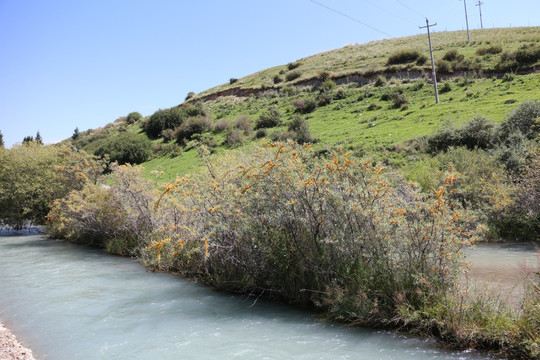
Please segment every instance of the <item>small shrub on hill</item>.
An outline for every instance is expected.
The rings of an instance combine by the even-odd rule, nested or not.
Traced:
[[[443,86],[440,88],[439,93],[443,94],[444,93],[450,92],[452,90],[452,86],[451,86],[450,82],[445,82]]]
[[[245,133],[247,133],[251,131],[253,127],[252,121],[249,116],[244,115],[240,115],[235,121],[234,127],[237,129],[241,130]]]
[[[142,120],[143,117],[142,116],[139,112],[132,112],[128,114],[126,118],[126,122],[129,124],[133,124]]]
[[[503,50],[501,45],[490,45],[492,46],[482,47],[481,47],[476,50],[476,54],[481,56],[490,54],[491,55],[495,55],[501,53]]]
[[[257,120],[255,125],[255,129],[266,128],[271,128],[280,125],[281,121],[281,116],[280,111],[275,108],[271,108],[261,114]]]
[[[287,70],[293,70],[297,68],[301,65],[301,63],[297,61],[297,62],[287,64]]]
[[[452,67],[451,63],[445,60],[437,60],[435,66],[436,64],[436,69],[437,73],[443,74],[447,74],[451,73],[452,69]]]
[[[304,114],[312,112],[317,108],[317,104],[315,100],[311,97],[309,97],[305,99],[295,99],[293,102],[293,107],[295,108],[295,112],[302,113]]]
[[[229,146],[230,147],[236,147],[242,145],[245,141],[245,139],[244,132],[238,129],[234,129],[228,133],[225,139],[225,145]]]
[[[309,128],[309,124],[300,116],[294,116],[292,120],[288,125],[288,130],[291,135],[292,140],[299,144],[311,143],[315,141],[311,133]]]
[[[443,60],[450,61],[460,61],[464,59],[464,55],[459,53],[456,49],[450,49],[452,50],[448,50],[443,57]]]
[[[181,125],[186,117],[187,117],[185,111],[179,108],[175,107],[170,109],[160,110],[156,111],[148,120],[143,126],[143,128],[150,138],[156,138],[160,135],[163,130],[168,129],[174,129]]]
[[[379,75],[376,80],[374,84],[375,87],[379,87],[384,86],[387,84],[387,81],[385,77],[381,75]]]
[[[390,55],[387,61],[387,65],[391,65],[404,64],[416,61],[420,55],[419,51],[413,50],[400,50]]]
[[[212,122],[208,117],[204,116],[198,116],[189,118],[179,127],[174,131],[174,135],[179,142],[183,142],[191,139],[193,135],[202,133],[207,132],[212,130]]]
[[[285,77],[287,82],[289,82],[297,79],[301,77],[302,73],[299,71],[291,71],[293,72],[288,72]]]
[[[217,121],[214,125],[214,132],[218,133],[222,132],[226,130],[230,127],[230,122],[224,119]]]
[[[141,136],[130,132],[126,132],[109,138],[105,138],[102,144],[98,148],[95,153],[97,155],[103,157],[106,155],[111,162],[117,162],[120,164],[124,164],[128,163],[133,164],[139,164],[147,160],[151,154],[152,150],[152,144],[145,136]]]
[[[276,84],[283,82],[283,77],[282,77],[279,75],[275,75],[273,78],[273,83]]]
[[[425,64],[428,60],[427,56],[422,54],[417,58],[416,63],[416,65],[421,66]]]

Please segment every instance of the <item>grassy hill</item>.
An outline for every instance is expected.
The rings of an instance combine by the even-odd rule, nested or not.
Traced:
[[[127,133],[131,144],[138,142],[148,149],[143,164],[148,174],[154,170],[166,172],[160,179],[167,181],[188,172],[196,172],[199,165],[197,146],[204,144],[213,152],[223,152],[234,147],[248,147],[263,140],[281,140],[298,136],[291,127],[294,120],[308,127],[315,147],[321,151],[339,147],[361,156],[368,156],[398,166],[404,161],[403,155],[391,149],[397,144],[432,133],[446,123],[462,124],[480,114],[500,124],[507,114],[524,101],[540,99],[540,74],[536,73],[540,60],[540,28],[525,28],[477,30],[471,33],[472,44],[468,45],[464,31],[435,33],[432,38],[439,79],[440,103],[435,105],[426,36],[421,35],[354,45],[308,57],[237,79],[198,94],[189,94],[186,102],[167,110],[181,112],[173,122],[148,138],[148,125],[159,112],[144,119],[121,118],[103,128],[81,132],[73,143],[87,151],[100,154],[112,152],[110,143],[116,141],[119,148]],[[274,115],[274,123],[265,125],[260,120]]]

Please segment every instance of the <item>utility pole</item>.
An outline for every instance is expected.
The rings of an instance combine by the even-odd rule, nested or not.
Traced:
[[[466,4],[466,0],[463,0],[464,4],[465,13],[466,23],[467,32],[468,44],[470,44],[471,40],[470,41],[470,36],[468,20],[467,9]]]
[[[438,93],[437,82],[435,66],[434,62],[434,58],[432,48],[430,32],[430,27],[436,26],[437,24],[438,23],[430,24],[427,18],[426,17],[426,26],[419,26],[419,29],[427,28],[428,37],[430,54],[431,58],[432,72],[432,77],[434,85],[436,103],[439,103],[439,98]]]
[[[483,29],[482,15],[481,6],[482,5],[484,4],[479,0],[478,0],[477,4],[475,5],[479,7],[480,19],[481,25],[481,29]]]

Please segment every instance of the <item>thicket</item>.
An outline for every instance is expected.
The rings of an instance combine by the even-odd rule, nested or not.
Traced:
[[[190,102],[179,107],[175,107],[168,109],[155,111],[143,125],[143,128],[150,138],[155,138],[159,137],[163,130],[170,129],[175,129],[182,125],[182,124],[188,117],[206,116],[206,111],[201,103],[191,104]]]
[[[481,346],[487,344],[534,358],[538,353],[538,306],[540,302],[539,277],[532,278],[530,289],[519,313],[507,311],[492,301],[468,295],[458,281],[463,265],[463,252],[477,237],[476,220],[455,201],[457,194],[469,180],[458,171],[452,174],[442,172],[431,196],[421,192],[395,174],[369,161],[361,161],[341,152],[318,155],[310,147],[286,143],[270,143],[249,152],[232,151],[207,163],[207,169],[196,175],[179,178],[158,192],[153,184],[141,179],[140,170],[122,165],[97,185],[88,183],[81,189],[56,202],[49,216],[51,232],[57,236],[105,247],[112,252],[139,255],[144,263],[157,269],[173,271],[199,280],[218,289],[237,292],[314,307],[346,322],[407,328],[436,335],[461,346]],[[441,155],[438,161],[457,164],[457,170],[465,169],[473,158],[484,156],[481,150],[465,150],[461,148]],[[538,181],[532,179],[527,183],[538,189]],[[530,198],[527,203],[537,205],[537,198]],[[491,165],[487,161],[479,171],[484,171]],[[471,184],[471,191],[484,191]]]
[[[9,149],[0,149],[0,226],[8,226],[17,229],[34,224],[43,224],[52,202],[56,199],[64,197],[71,189],[80,189],[86,182],[95,182],[104,168],[104,163],[95,157],[68,147],[51,145],[45,146],[32,141],[21,145],[16,145]]]
[[[124,132],[111,137],[106,137],[95,151],[95,155],[102,157],[107,156],[107,159],[111,162],[117,162],[120,164],[124,164],[128,163],[133,164],[139,164],[147,160],[150,156],[152,152],[152,143],[147,137],[129,132]]]

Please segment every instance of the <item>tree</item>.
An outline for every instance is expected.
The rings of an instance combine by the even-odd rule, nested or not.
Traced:
[[[35,138],[35,142],[38,144],[43,145],[43,141],[39,131],[38,130]]]
[[[25,136],[23,139],[22,143],[24,144],[28,144],[34,142],[34,140],[33,136]]]
[[[74,140],[78,139],[78,138],[80,134],[78,127],[76,127],[73,133],[72,138]]]
[[[86,182],[95,182],[97,175],[102,173],[104,167],[103,163],[95,157],[67,147],[53,145],[43,146],[34,141],[29,141],[22,145],[16,145],[10,149],[0,149],[0,226],[7,226],[20,229],[31,224],[43,224],[54,200],[64,197],[73,189],[80,189]]]
[[[0,148],[3,148],[4,146],[3,135],[1,131],[0,132]]]

